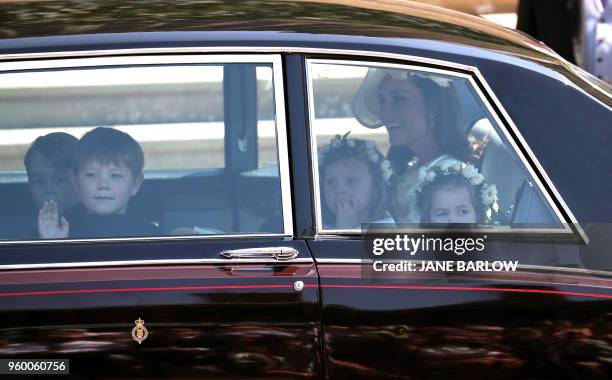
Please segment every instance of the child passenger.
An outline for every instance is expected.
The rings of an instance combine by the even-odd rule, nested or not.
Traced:
[[[387,211],[387,182],[391,174],[390,164],[378,150],[374,141],[348,138],[348,133],[343,136],[336,135],[329,143],[324,146],[319,154],[319,173],[322,195],[322,213],[324,227],[330,229],[353,229],[360,228],[362,223],[394,223]]]
[[[491,223],[493,215],[498,211],[498,204],[497,191],[495,185],[484,182],[484,178],[473,165],[450,159],[442,162],[434,166],[422,167],[419,173],[420,185],[417,191],[418,202],[420,211],[420,223],[425,224],[478,224]]]
[[[116,129],[99,127],[85,134],[78,143],[76,151],[76,162],[73,170],[74,182],[82,207],[79,213],[70,221],[59,214],[58,204],[53,200],[45,201],[39,213],[39,236],[46,239],[76,237],[107,237],[148,235],[156,233],[153,225],[142,220],[129,212],[128,206],[131,198],[137,194],[143,182],[144,153],[138,143],[129,135]]]
[[[63,214],[77,204],[79,200],[71,178],[75,160],[75,153],[78,139],[71,135],[61,132],[55,132],[36,138],[29,148],[24,158],[24,163],[28,177],[28,184],[36,209],[40,210],[45,202],[53,200],[57,205],[59,216]]]

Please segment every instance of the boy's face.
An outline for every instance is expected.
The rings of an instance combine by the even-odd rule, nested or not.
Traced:
[[[110,163],[102,163],[95,161],[91,161],[81,166],[77,172],[76,183],[80,196],[80,200],[88,212],[95,215],[113,215],[122,214],[126,211],[129,201],[132,196],[136,195],[143,181],[142,173],[135,177],[127,166]]]
[[[56,201],[58,205],[60,214],[61,213],[78,203],[78,196],[71,179],[72,172],[70,168],[57,168],[51,165],[47,159],[39,153],[35,153],[31,157],[28,174],[28,181],[31,194],[38,209],[40,209],[45,201],[52,200]]]

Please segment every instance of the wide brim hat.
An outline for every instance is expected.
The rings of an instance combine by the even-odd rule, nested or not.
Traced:
[[[375,129],[384,125],[379,116],[379,88],[380,84],[386,76],[390,76],[395,79],[408,79],[416,76],[422,78],[428,79],[440,87],[448,87],[450,84],[449,78],[417,72],[411,72],[405,69],[370,68],[353,98],[352,107],[355,118],[364,126],[368,128]]]

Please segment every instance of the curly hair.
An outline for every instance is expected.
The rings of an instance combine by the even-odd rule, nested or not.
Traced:
[[[374,141],[368,140],[348,138],[348,133],[343,136],[336,136],[319,151],[319,183],[322,184],[324,180],[326,171],[329,166],[343,160],[354,159],[366,164],[372,179],[373,192],[368,207],[369,220],[362,222],[370,222],[384,218],[387,214],[388,210],[388,198],[387,177],[384,169],[386,161],[384,157],[377,148]],[[324,192],[321,190],[321,198],[322,214],[323,220],[334,220],[334,212],[327,207],[324,197]]]

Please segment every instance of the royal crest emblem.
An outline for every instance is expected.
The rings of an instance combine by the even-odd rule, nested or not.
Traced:
[[[132,329],[132,338],[140,344],[148,337],[148,331],[144,325],[145,322],[141,319],[140,318],[134,322],[136,326]]]

